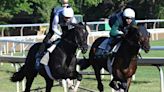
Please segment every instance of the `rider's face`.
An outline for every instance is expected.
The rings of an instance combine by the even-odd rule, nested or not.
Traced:
[[[125,18],[128,25],[131,24],[132,20],[131,18]]]
[[[71,18],[69,17],[64,17],[64,19],[66,22],[70,21]]]

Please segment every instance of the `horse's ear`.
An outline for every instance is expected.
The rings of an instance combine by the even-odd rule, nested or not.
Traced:
[[[81,22],[77,23],[80,25],[83,25],[83,23]]]

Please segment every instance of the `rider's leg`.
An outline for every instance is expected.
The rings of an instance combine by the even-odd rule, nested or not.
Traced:
[[[96,55],[99,56],[105,57],[113,55],[113,51],[112,50],[115,45],[119,42],[120,42],[121,39],[120,38],[122,37],[118,36],[116,37],[110,37],[105,43],[105,41],[101,44],[96,52]]]
[[[109,44],[108,45],[107,50],[107,54],[110,55],[114,52],[112,50],[115,45],[119,42],[121,41],[119,40],[121,40],[119,36],[117,37],[111,37],[111,40]]]
[[[51,37],[52,37],[53,33],[54,32],[49,32],[44,39],[42,44],[41,44],[37,53],[35,57],[36,57],[36,62],[35,67],[38,71],[40,65],[40,61],[44,54],[45,48],[46,50],[46,45]]]
[[[109,39],[106,39],[99,45],[97,50],[95,54],[98,55],[102,55],[108,52],[111,48],[110,44],[112,40],[112,38],[107,38]]]
[[[40,65],[40,61],[44,54],[44,51],[46,47],[46,44],[44,43],[43,42],[40,46],[38,51],[36,55],[36,62],[35,67],[38,71]]]

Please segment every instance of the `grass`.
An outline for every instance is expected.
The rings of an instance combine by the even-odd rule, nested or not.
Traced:
[[[135,76],[135,80],[133,80],[130,88],[130,92],[160,92],[160,79],[159,72],[157,68],[153,66],[138,66],[138,68]],[[0,92],[16,92],[16,83],[14,83],[10,82],[9,77],[15,72],[15,68],[9,64],[5,63],[4,65],[0,66]],[[80,86],[92,89],[98,91],[97,88],[97,82],[94,75],[86,75],[82,77],[84,78],[83,79]],[[35,79],[33,85],[32,84],[32,89],[34,89],[41,88],[45,86],[44,79],[40,76],[38,75]],[[164,57],[164,51],[151,51],[147,54],[146,54],[143,52],[141,53],[143,57],[151,57],[149,56],[158,57]],[[105,75],[103,79],[104,89],[106,90],[103,92],[111,92],[111,88],[108,86],[110,81],[110,77],[109,75]],[[151,46],[164,46],[164,40],[159,40],[161,41],[151,41]],[[53,86],[52,92],[63,92],[63,88],[60,86],[55,86],[54,88]],[[79,90],[79,92],[86,92],[83,90]],[[91,68],[87,69],[90,70],[94,70]],[[44,92],[44,89],[40,90]]]

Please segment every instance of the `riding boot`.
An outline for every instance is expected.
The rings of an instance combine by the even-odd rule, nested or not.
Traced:
[[[107,51],[105,54],[105,56],[111,56],[109,57],[114,56],[112,55],[116,53],[113,51],[113,47],[119,42],[120,42],[120,37],[119,36],[117,37],[111,37],[110,45],[109,43],[106,51]]]
[[[46,47],[46,44],[44,43],[42,43],[41,46],[40,46],[38,51],[35,57],[36,57],[36,61],[35,66],[36,70],[39,70],[40,65],[40,61],[44,55],[44,51]]]
[[[35,66],[36,70],[39,70],[40,65],[40,61],[44,55],[44,50],[46,49],[46,45],[51,37],[52,37],[54,33],[55,32],[51,31],[51,28],[50,30],[46,36],[43,40],[43,42],[40,46],[38,51],[35,57],[36,58],[36,62]]]

